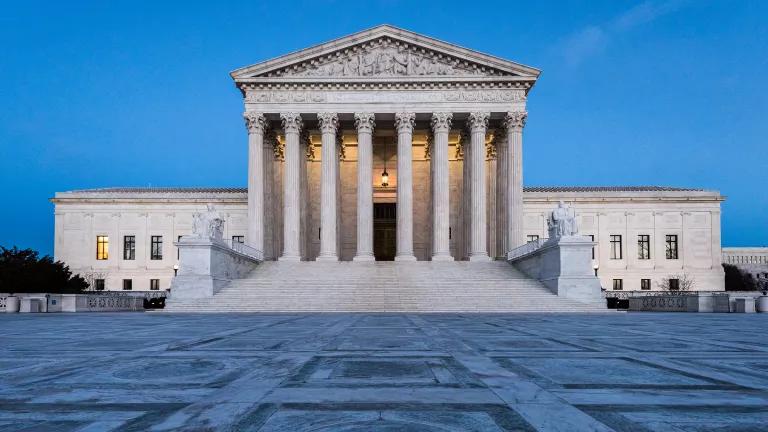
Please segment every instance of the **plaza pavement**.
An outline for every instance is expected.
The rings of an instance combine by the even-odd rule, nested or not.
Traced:
[[[315,314],[179,315],[155,313],[94,313],[90,314],[0,314],[0,431],[141,431],[164,430],[207,431],[499,431],[766,431],[768,422],[768,314],[505,314],[491,315]]]

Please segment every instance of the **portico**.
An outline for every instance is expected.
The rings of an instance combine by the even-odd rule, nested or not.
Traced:
[[[416,261],[415,237],[424,244],[420,259],[486,261],[523,243],[522,172],[522,133],[526,118],[526,98],[540,71],[389,26],[381,26],[236,71],[231,74],[244,97],[249,148],[247,244],[264,251],[267,258],[286,260],[340,260],[345,230],[353,227],[354,261],[374,261],[373,203],[375,194],[394,191],[396,206],[396,261]],[[397,164],[387,166],[394,173],[390,187],[379,184],[380,169],[373,159],[389,150]],[[341,164],[355,166],[354,184],[344,186]],[[316,254],[307,245],[316,237],[320,243]],[[414,216],[424,207],[425,223]],[[494,193],[494,208],[489,208],[488,193]],[[309,221],[320,218],[316,233]],[[309,172],[318,161],[319,176]],[[354,202],[343,199],[354,189]],[[345,220],[351,203],[353,218]],[[307,196],[318,192],[319,200]]]

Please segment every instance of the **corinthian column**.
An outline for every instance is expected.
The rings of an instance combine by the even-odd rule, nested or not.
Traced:
[[[434,113],[431,120],[434,137],[431,152],[433,198],[433,261],[452,261],[454,257],[450,256],[449,239],[449,181],[448,158],[448,137],[452,120],[452,113]]]
[[[248,134],[248,227],[246,240],[249,245],[264,253],[264,242],[265,210],[264,206],[265,188],[265,175],[263,151],[264,135],[266,120],[262,112],[246,111],[244,117]]]
[[[398,134],[397,175],[397,244],[395,261],[416,261],[413,251],[413,214],[412,153],[412,139],[415,122],[415,113],[396,113],[395,124]]]
[[[469,122],[471,138],[471,151],[470,155],[471,173],[471,234],[470,261],[488,261],[487,244],[486,211],[486,196],[485,179],[486,175],[485,162],[486,156],[485,139],[489,116],[488,112],[474,112],[469,115]]]
[[[507,214],[507,246],[510,250],[523,244],[524,240],[523,235],[524,212],[523,208],[522,155],[522,133],[527,117],[527,112],[523,111],[508,112],[505,119],[507,131],[507,155],[506,160],[508,173],[506,179],[507,184],[505,189]]]
[[[357,251],[353,261],[374,261],[373,246],[373,208],[372,135],[375,124],[375,117],[373,113],[356,113],[354,117],[358,135],[357,190]]]
[[[316,260],[321,261],[325,260],[338,261],[337,250],[337,184],[338,158],[336,148],[336,133],[338,126],[338,117],[336,113],[324,112],[317,115],[322,136],[321,163],[321,220],[320,253]]]
[[[284,236],[283,253],[279,260],[294,261],[300,261],[301,257],[300,250],[300,235],[301,231],[300,222],[300,182],[302,157],[299,140],[303,124],[299,113],[282,113],[280,116],[284,130],[285,138],[285,145],[284,188],[284,205],[283,220]]]

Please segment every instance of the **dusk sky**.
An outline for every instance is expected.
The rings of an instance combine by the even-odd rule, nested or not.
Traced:
[[[231,70],[385,23],[541,69],[543,73],[528,98],[529,119],[524,134],[525,185],[658,185],[715,189],[727,197],[722,208],[722,246],[768,246],[768,193],[768,1],[617,1],[517,2],[417,1],[314,1],[160,2],[4,2],[0,17],[0,179],[4,192],[0,223],[0,244],[53,252],[53,205],[48,201],[56,191],[117,186],[245,186],[247,169],[247,135],[243,125],[241,96],[228,74]]]

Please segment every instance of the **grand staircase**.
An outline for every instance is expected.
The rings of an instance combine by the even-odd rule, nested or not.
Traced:
[[[260,264],[247,278],[234,280],[211,298],[190,300],[174,299],[172,293],[165,310],[171,312],[601,312],[606,310],[605,304],[585,304],[556,296],[538,282],[525,276],[506,262],[496,261],[486,263],[454,262],[280,262],[270,261]]]

